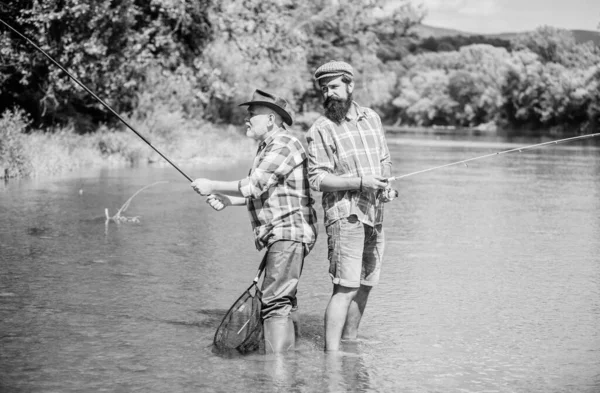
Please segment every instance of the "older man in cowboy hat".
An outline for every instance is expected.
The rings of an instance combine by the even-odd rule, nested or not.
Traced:
[[[384,202],[391,200],[395,193],[389,186],[386,179],[391,175],[391,160],[380,117],[371,109],[359,106],[353,99],[354,83],[354,71],[350,64],[342,61],[332,61],[319,66],[314,75],[324,99],[324,115],[317,119],[307,133],[309,164],[309,179],[312,189],[323,192],[324,223],[328,237],[329,272],[333,285],[333,292],[325,312],[325,350],[330,351],[339,350],[341,339],[357,339],[357,331],[372,287],[378,283],[384,248],[383,213]]]
[[[245,121],[248,135],[259,142],[258,150],[248,176],[238,181],[218,181],[206,179],[196,179],[192,184],[193,189],[201,195],[209,195],[207,201],[217,212],[228,206],[246,205],[250,214],[257,250],[267,249],[265,256],[266,260],[265,275],[262,286],[262,316],[264,324],[265,352],[270,353],[286,352],[295,345],[295,332],[291,312],[297,307],[296,294],[305,256],[310,252],[317,238],[316,217],[307,176],[307,157],[301,142],[286,131],[283,124],[293,125],[286,100],[266,92],[256,89],[251,100],[239,105],[248,107]]]

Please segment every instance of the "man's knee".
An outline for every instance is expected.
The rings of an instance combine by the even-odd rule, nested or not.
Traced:
[[[356,296],[360,289],[359,287],[348,287],[340,285],[334,285],[333,294],[333,296],[352,299]]]

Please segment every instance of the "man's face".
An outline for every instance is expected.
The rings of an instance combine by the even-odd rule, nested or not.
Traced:
[[[319,84],[324,98],[324,102],[323,104],[325,111],[324,115],[333,121],[339,124],[345,119],[352,104],[352,92],[354,84],[351,82],[347,84],[342,80],[342,76],[333,79],[324,81]]]
[[[271,110],[262,106],[250,105],[247,111],[247,115],[245,119],[246,128],[246,135],[256,140],[260,141],[264,140],[265,135],[269,132],[269,127],[273,125],[273,118]]]
[[[342,76],[336,78],[329,81],[326,81],[320,84],[321,92],[323,95],[325,103],[330,99],[334,99],[340,101],[344,101],[348,99],[348,95],[352,92],[353,84],[347,84],[342,81]]]

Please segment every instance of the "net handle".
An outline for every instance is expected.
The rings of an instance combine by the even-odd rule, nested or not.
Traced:
[[[264,255],[260,264],[256,275],[253,281],[253,285],[258,283],[259,279],[265,268],[268,254],[268,250],[267,250]]]

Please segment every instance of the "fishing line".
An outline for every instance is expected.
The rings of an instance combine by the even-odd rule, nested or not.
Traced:
[[[177,166],[172,162],[160,151],[155,147],[143,136],[137,131],[113,109],[68,71],[64,67],[26,36],[22,34],[0,18],[0,22],[16,34],[24,39],[49,59],[53,63],[69,76],[69,77],[81,87],[113,114],[126,126],[145,142],[147,144],[164,159],[189,181],[193,183],[193,180]]]
[[[591,138],[600,136],[600,133],[595,133],[593,134],[589,134],[552,141],[525,146],[497,152],[484,155],[468,159],[450,163],[406,174],[388,178],[388,181],[393,181],[415,175],[439,169],[451,166],[463,164],[466,166],[468,162],[510,153],[519,152],[530,149],[537,148],[549,145],[562,143],[571,141]]]

